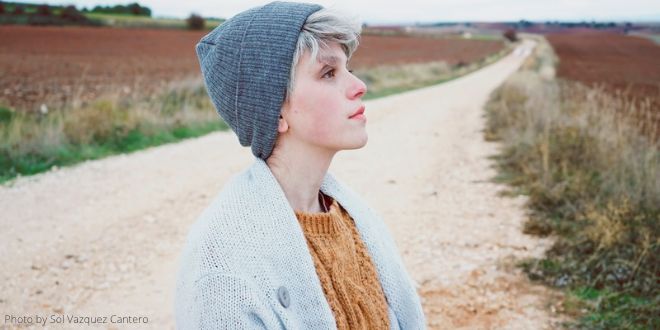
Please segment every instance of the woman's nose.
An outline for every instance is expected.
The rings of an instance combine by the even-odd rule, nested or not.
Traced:
[[[351,73],[351,75],[353,79],[351,83],[351,87],[349,90],[349,98],[352,99],[363,97],[367,90],[366,84],[360,79],[356,76]]]

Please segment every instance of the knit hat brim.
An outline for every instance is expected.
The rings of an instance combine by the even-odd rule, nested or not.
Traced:
[[[202,38],[196,46],[196,51],[208,93],[218,113],[238,136],[239,142],[242,146],[251,146],[253,155],[265,160],[271,155],[277,135],[277,128],[282,104],[285,98],[294,54],[301,28],[309,15],[321,9],[320,5],[277,1],[245,11],[229,19]]]

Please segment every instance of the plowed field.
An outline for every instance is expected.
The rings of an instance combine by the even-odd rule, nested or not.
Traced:
[[[44,102],[59,102],[73,99],[89,100],[110,89],[127,93],[141,92],[145,93],[168,82],[200,74],[194,47],[197,41],[208,32],[175,30],[94,28],[80,27],[49,27],[3,26],[0,30],[0,102],[22,110],[33,110]],[[356,67],[444,60],[451,64],[466,63],[477,60],[502,49],[503,44],[498,41],[364,35],[351,64]]]
[[[641,37],[610,33],[581,31],[574,33],[551,34],[546,37],[552,45],[560,60],[558,71],[558,76],[583,82],[591,85],[598,84],[612,91],[617,90],[626,91],[631,96],[639,98],[650,97],[656,109],[660,108],[660,46],[652,41]]]

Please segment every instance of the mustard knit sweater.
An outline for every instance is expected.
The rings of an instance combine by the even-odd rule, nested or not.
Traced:
[[[304,234],[311,254],[325,295],[334,315],[338,329],[389,329],[387,302],[379,281],[378,276],[367,249],[361,239],[353,220],[343,207],[330,197],[323,195],[326,200],[326,205],[330,205],[328,212],[311,213],[294,210]]]

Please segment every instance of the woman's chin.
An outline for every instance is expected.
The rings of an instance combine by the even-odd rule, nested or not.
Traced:
[[[362,135],[353,137],[350,139],[346,139],[342,141],[338,141],[331,146],[327,144],[327,148],[337,151],[346,150],[351,150],[363,148],[367,144],[368,140],[368,136],[367,136],[366,132]]]
[[[361,139],[357,140],[356,141],[345,148],[347,150],[351,150],[363,148],[367,143],[368,141],[368,136],[365,134]]]

